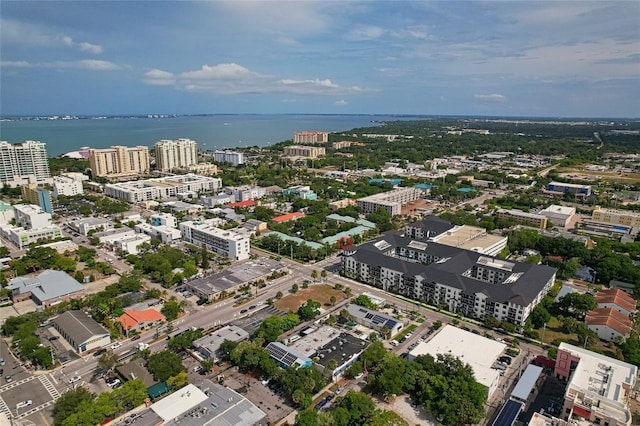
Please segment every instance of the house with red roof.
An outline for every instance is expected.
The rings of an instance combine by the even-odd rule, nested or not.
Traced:
[[[119,317],[118,321],[127,335],[131,331],[136,331],[140,332],[144,330],[158,326],[165,320],[165,315],[154,309],[150,308],[148,309],[139,311],[130,309],[125,309],[124,314]]]
[[[255,200],[251,199],[249,200],[231,203],[227,204],[226,207],[231,208],[248,208],[255,207],[257,204]]]
[[[597,308],[588,312],[585,319],[586,327],[597,333],[601,340],[608,341],[614,341],[618,338],[626,339],[630,334],[633,327],[633,323],[629,317],[618,311],[612,308]]]
[[[292,212],[294,213],[290,213],[273,218],[272,220],[277,223],[282,223],[290,221],[299,219],[306,216],[305,215],[305,214],[301,212]]]
[[[637,311],[636,302],[634,298],[622,290],[620,289],[607,289],[601,291],[596,294],[596,302],[598,307],[603,308],[612,308],[622,313],[627,316]]]

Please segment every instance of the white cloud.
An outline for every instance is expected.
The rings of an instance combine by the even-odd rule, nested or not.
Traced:
[[[0,19],[0,33],[3,44],[23,46],[35,46],[57,48],[64,47],[68,47],[92,54],[102,54],[103,48],[99,45],[86,42],[75,42],[71,36],[64,34],[55,33],[47,28],[32,24],[10,19]]]
[[[234,63],[223,63],[214,65],[203,65],[200,69],[174,74],[170,72],[157,69],[153,69],[144,74],[143,82],[150,85],[173,85],[184,90],[196,92],[207,92],[220,95],[241,94],[257,94],[314,95],[339,96],[372,92],[377,90],[358,86],[342,86],[326,78],[301,79],[283,78],[252,71],[241,65]]]
[[[35,68],[58,69],[81,69],[93,71],[114,71],[126,68],[125,66],[116,64],[108,61],[98,60],[81,60],[77,61],[64,61],[42,62],[12,61],[2,61],[0,64],[3,68],[14,68],[18,67],[23,68]]]
[[[504,95],[493,93],[495,94],[474,94],[474,98],[477,99],[485,101],[489,101],[502,102],[506,101],[507,99]]]
[[[145,77],[143,81],[147,84],[152,85],[166,86],[167,85],[174,85],[176,81],[175,77],[173,73],[157,69],[153,69],[145,73]]]
[[[348,102],[346,100],[342,99],[343,100],[339,100],[335,102],[335,105],[340,106],[344,106],[348,104]]]
[[[347,36],[347,38],[353,40],[357,41],[372,40],[377,39],[387,33],[386,29],[377,26],[371,25],[366,26],[362,26],[352,29]]]

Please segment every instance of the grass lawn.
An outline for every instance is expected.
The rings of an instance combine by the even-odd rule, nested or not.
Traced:
[[[306,289],[300,289],[297,293],[287,295],[279,300],[274,301],[274,306],[279,309],[285,312],[291,311],[296,312],[303,303],[310,299],[321,303],[322,306],[326,307],[330,307],[331,305],[330,299],[333,294],[336,298],[336,303],[337,303],[347,298],[346,297],[343,291],[334,289],[332,286],[324,284],[312,284]]]

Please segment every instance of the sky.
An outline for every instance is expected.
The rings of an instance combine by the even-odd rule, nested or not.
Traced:
[[[464,115],[555,117],[640,117],[640,1],[453,1],[441,2],[419,1],[275,1],[1,1],[0,6],[0,115],[68,115],[282,113]]]

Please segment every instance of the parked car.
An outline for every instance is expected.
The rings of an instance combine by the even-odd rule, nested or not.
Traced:
[[[141,337],[142,336],[138,334],[138,335],[133,336],[131,339],[132,341],[139,340]]]
[[[106,352],[107,352],[107,349],[103,348],[102,348],[93,353],[94,358],[95,357],[97,357],[101,355]]]
[[[111,377],[112,378],[109,378],[105,379],[106,384],[110,387],[112,387],[112,388],[117,386],[122,383],[121,382],[120,379]]]
[[[12,382],[12,377],[11,375],[7,375],[6,377],[5,375],[5,381],[8,383]]]
[[[499,362],[500,361],[506,364],[506,365],[510,365],[513,359],[507,356],[502,356],[499,358]]]
[[[115,350],[116,349],[122,346],[121,343],[117,342],[116,342],[111,345],[111,349]]]
[[[69,383],[71,383],[72,384],[77,382],[81,380],[81,377],[79,376],[75,376],[70,379],[69,378]]]
[[[32,405],[32,400],[23,400],[25,401],[18,402],[16,405],[16,409],[19,409],[24,408],[28,406]]]
[[[5,362],[4,358],[0,358],[0,366],[4,366],[6,362]]]
[[[315,409],[318,410],[324,407],[328,402],[328,401],[326,398],[322,400],[317,404],[316,403]]]

